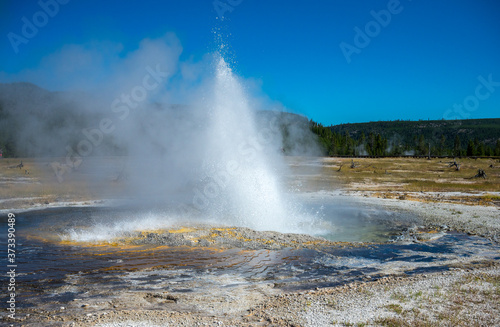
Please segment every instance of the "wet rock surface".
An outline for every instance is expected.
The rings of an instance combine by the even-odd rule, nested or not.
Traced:
[[[149,244],[175,246],[211,247],[228,248],[236,248],[254,250],[262,249],[275,250],[279,250],[287,248],[309,248],[339,244],[338,242],[331,242],[319,237],[302,234],[285,234],[277,232],[267,231],[256,231],[248,228],[234,227],[222,227],[218,228],[187,228],[179,230],[167,231],[141,232],[129,234],[132,240],[120,239],[120,242],[136,244]]]
[[[62,273],[62,280],[42,278],[33,283],[35,275],[29,276],[30,282],[25,283],[19,302],[18,316],[25,326],[318,326],[359,324],[384,325],[384,318],[405,321],[417,321],[439,317],[438,308],[450,311],[458,297],[468,302],[467,294],[458,285],[467,285],[468,289],[476,290],[476,303],[466,310],[481,312],[481,321],[487,324],[497,322],[498,318],[490,312],[498,309],[498,291],[500,250],[497,244],[486,239],[450,231],[447,226],[429,227],[408,228],[393,242],[381,244],[369,243],[337,243],[306,235],[254,231],[246,228],[226,227],[191,227],[134,233],[107,244],[102,243],[78,247],[55,245],[57,251],[66,251],[84,261],[93,262],[94,266],[79,265],[74,272]],[[417,315],[412,306],[428,308]],[[464,324],[472,319],[463,315]],[[9,318],[3,315],[3,322],[10,322]],[[434,306],[425,304],[430,298]]]

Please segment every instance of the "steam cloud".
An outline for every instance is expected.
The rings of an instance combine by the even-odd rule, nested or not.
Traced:
[[[191,58],[181,61],[182,46],[176,36],[170,33],[159,39],[144,39],[135,51],[122,55],[122,45],[104,42],[87,45],[69,45],[43,60],[37,70],[26,70],[15,76],[0,73],[0,81],[29,81],[48,89],[71,91],[60,94],[53,93],[49,96],[35,89],[34,94],[23,101],[19,101],[27,87],[17,86],[19,94],[12,94],[4,107],[19,128],[17,143],[33,155],[66,156],[59,165],[77,169],[86,165],[97,171],[106,169],[86,159],[91,156],[121,154],[127,158],[123,168],[131,195],[142,203],[155,204],[160,203],[174,209],[173,214],[189,217],[202,216],[219,222],[255,228],[297,232],[308,218],[302,215],[300,206],[284,191],[282,177],[287,169],[281,154],[284,149],[293,154],[319,154],[318,149],[308,128],[307,119],[295,119],[276,111],[280,106],[266,98],[252,80],[244,80],[235,75],[219,54],[208,54],[197,61]],[[56,174],[71,174],[67,171],[56,167]],[[263,114],[258,114],[263,110],[276,110]],[[97,178],[103,178],[104,174],[96,173]],[[282,139],[286,129],[286,140]]]

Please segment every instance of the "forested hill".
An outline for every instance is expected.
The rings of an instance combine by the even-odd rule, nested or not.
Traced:
[[[311,129],[318,135],[327,155],[370,155],[374,156],[395,155],[428,155],[430,145],[432,155],[442,156],[446,155],[461,156],[487,156],[500,155],[500,118],[494,119],[443,120],[411,121],[386,121],[363,123],[342,124],[326,127],[311,121]]]
[[[500,119],[486,119],[423,121],[387,121],[363,123],[344,124],[326,127],[301,116],[283,112],[258,112],[257,121],[260,131],[266,131],[274,117],[281,133],[281,151],[288,155],[315,155],[322,152],[326,155],[369,156],[403,155],[428,155],[429,147],[433,156],[500,156]],[[83,130],[89,131],[98,126],[104,117],[111,117],[119,124],[109,103],[82,93],[66,92],[51,92],[28,83],[18,83],[4,84],[0,83],[0,151],[6,157],[65,156],[69,147],[74,148],[89,136],[83,135]],[[150,115],[142,115],[151,120],[158,115],[167,119],[165,126],[170,126],[168,120],[193,119],[196,115],[190,115],[190,108],[185,106],[156,104],[148,108]],[[122,140],[121,136],[130,134],[130,126],[121,129],[121,135],[117,124],[117,131],[104,138],[98,149],[107,155],[127,154],[127,143]],[[137,121],[138,128],[143,132],[148,130],[148,121]],[[178,130],[180,134],[190,131]]]
[[[4,158],[17,157],[60,157],[79,149],[84,152],[88,148],[89,155],[124,155],[137,152],[130,143],[130,138],[143,140],[144,144],[156,144],[158,140],[154,139],[158,131],[153,131],[151,126],[161,126],[161,129],[172,132],[168,136],[172,143],[191,145],[189,138],[199,138],[199,142],[204,142],[202,130],[206,123],[206,116],[195,108],[187,105],[151,103],[144,103],[142,108],[131,110],[135,118],[122,121],[120,116],[124,113],[115,111],[110,102],[84,93],[68,92],[52,92],[29,83],[0,83],[0,152]],[[317,139],[310,129],[309,121],[306,117],[290,113],[275,111],[258,111],[255,118],[259,141],[273,147],[287,155],[318,155],[321,151],[317,143]],[[104,119],[112,120],[114,131],[105,135],[99,129]],[[159,151],[166,151],[163,147],[158,146]]]

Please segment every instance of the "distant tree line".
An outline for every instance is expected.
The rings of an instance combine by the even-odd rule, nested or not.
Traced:
[[[14,138],[7,125],[8,119],[8,114],[4,112],[2,103],[0,103],[0,149],[3,153],[3,157],[11,157],[16,155],[16,149],[15,142]],[[13,126],[10,128],[14,128],[17,126]],[[13,125],[12,123],[9,125]]]
[[[500,156],[500,119],[439,120],[431,121],[386,121],[335,125],[327,127],[301,116],[285,113],[260,112],[257,116],[262,126],[267,126],[274,118],[278,118],[282,139],[282,152],[288,155],[317,153],[315,141],[308,132],[308,128],[318,136],[321,149],[325,155],[362,156],[428,155],[430,149],[431,155],[444,156]],[[97,125],[101,118],[98,113],[87,113],[83,110],[78,110],[77,104],[56,93],[49,92],[29,83],[0,84],[0,148],[3,152],[3,157],[17,157],[58,156],[66,154],[66,146],[75,147],[82,137],[81,129]],[[110,137],[102,141],[109,155],[126,153]]]
[[[456,121],[417,121],[410,122],[406,121],[378,122],[338,125],[326,127],[319,123],[310,120],[310,130],[317,135],[325,154],[331,156],[391,156],[408,155],[425,156],[429,154],[433,156],[500,156],[500,119],[484,119],[480,120]]]

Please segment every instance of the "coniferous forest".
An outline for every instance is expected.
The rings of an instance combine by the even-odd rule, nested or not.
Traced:
[[[500,156],[500,118],[491,119],[396,121],[385,121],[362,123],[352,123],[326,126],[290,112],[259,112],[257,117],[265,122],[275,116],[278,118],[283,140],[282,149],[285,155],[318,155],[317,142],[323,155],[334,156],[428,156],[459,156]],[[80,109],[72,94],[50,92],[28,83],[0,84],[0,150],[4,157],[31,157],[64,155],[67,144],[73,146],[82,138],[81,131],[90,126],[95,126],[101,117],[98,111],[90,112]],[[102,141],[107,145],[109,155],[125,153],[114,142],[112,135]],[[51,142],[44,142],[40,135],[53,135]],[[316,135],[316,140],[309,135],[308,128]]]
[[[319,123],[310,120],[310,128],[318,137],[325,154],[331,156],[425,156],[429,155],[429,150],[431,156],[500,156],[500,119],[468,119],[470,120],[404,121],[386,121],[363,123],[343,124],[326,127]]]

